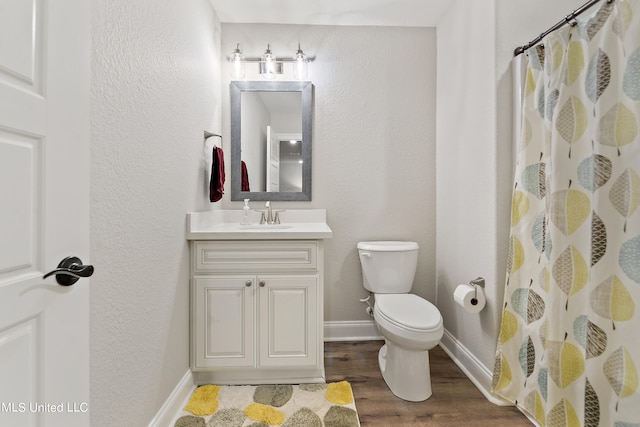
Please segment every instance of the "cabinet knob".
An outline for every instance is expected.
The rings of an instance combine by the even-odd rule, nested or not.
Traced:
[[[247,287],[251,287],[252,286],[252,282],[253,281],[249,280],[245,282],[245,286]]]
[[[259,286],[261,287],[265,287],[266,284],[264,280],[260,280],[262,281],[259,281]]]

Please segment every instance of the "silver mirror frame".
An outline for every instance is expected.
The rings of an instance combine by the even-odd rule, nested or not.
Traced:
[[[313,86],[310,81],[230,81],[230,112],[231,124],[230,128],[231,146],[231,201],[237,201],[248,199],[258,201],[311,201],[312,179],[312,152]],[[265,91],[280,92],[301,92],[302,98],[302,192],[254,192],[241,190],[241,94],[246,91],[261,92]]]

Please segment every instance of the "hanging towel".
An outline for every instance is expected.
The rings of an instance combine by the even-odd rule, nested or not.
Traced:
[[[214,146],[212,152],[212,164],[210,186],[210,202],[218,202],[222,197],[224,193],[225,172],[224,171],[224,155],[221,148]]]
[[[250,191],[250,187],[249,182],[247,169],[245,161],[241,161],[241,191]]]

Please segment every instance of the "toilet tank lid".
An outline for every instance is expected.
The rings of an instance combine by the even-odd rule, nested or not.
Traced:
[[[382,251],[386,252],[393,251],[405,251],[418,250],[419,246],[417,242],[405,241],[370,241],[366,242],[360,242],[357,244],[357,248],[362,250],[373,251]]]

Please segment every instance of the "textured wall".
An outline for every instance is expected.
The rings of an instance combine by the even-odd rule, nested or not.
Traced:
[[[273,53],[280,56],[292,56],[299,42],[307,54],[317,56],[309,67],[309,77],[314,85],[313,162],[313,193],[311,202],[275,202],[276,207],[293,208],[327,208],[328,222],[334,233],[325,245],[325,321],[369,320],[364,305],[357,300],[365,295],[356,247],[357,241],[380,239],[417,240],[421,248],[414,291],[432,300],[435,296],[435,72],[436,42],[434,29],[422,28],[268,25],[222,24],[222,52],[229,54],[239,42],[246,56],[260,56],[270,42]],[[229,73],[228,64],[223,63],[223,131],[229,135],[228,93]],[[241,208],[241,202],[231,202],[226,195],[223,204],[226,208]],[[252,207],[262,207],[258,202],[253,202]]]
[[[208,0],[181,2],[166,0],[94,0],[92,6],[92,37],[91,258],[96,267],[91,293],[91,426],[146,426],[188,368],[188,313],[188,250],[185,238],[185,212],[207,209],[203,162],[203,129],[220,132],[220,76],[219,25]]]
[[[504,237],[497,221],[500,197],[497,185],[497,175],[501,166],[497,160],[496,129],[495,20],[494,0],[481,2],[456,2],[438,27],[438,108],[437,161],[437,245],[438,296],[437,304],[443,316],[446,330],[463,344],[483,364],[491,369],[501,305],[503,276],[498,269],[505,264],[499,259],[498,251]],[[458,283],[466,283],[479,276],[485,277],[487,305],[480,314],[471,315],[453,302],[453,292]]]

